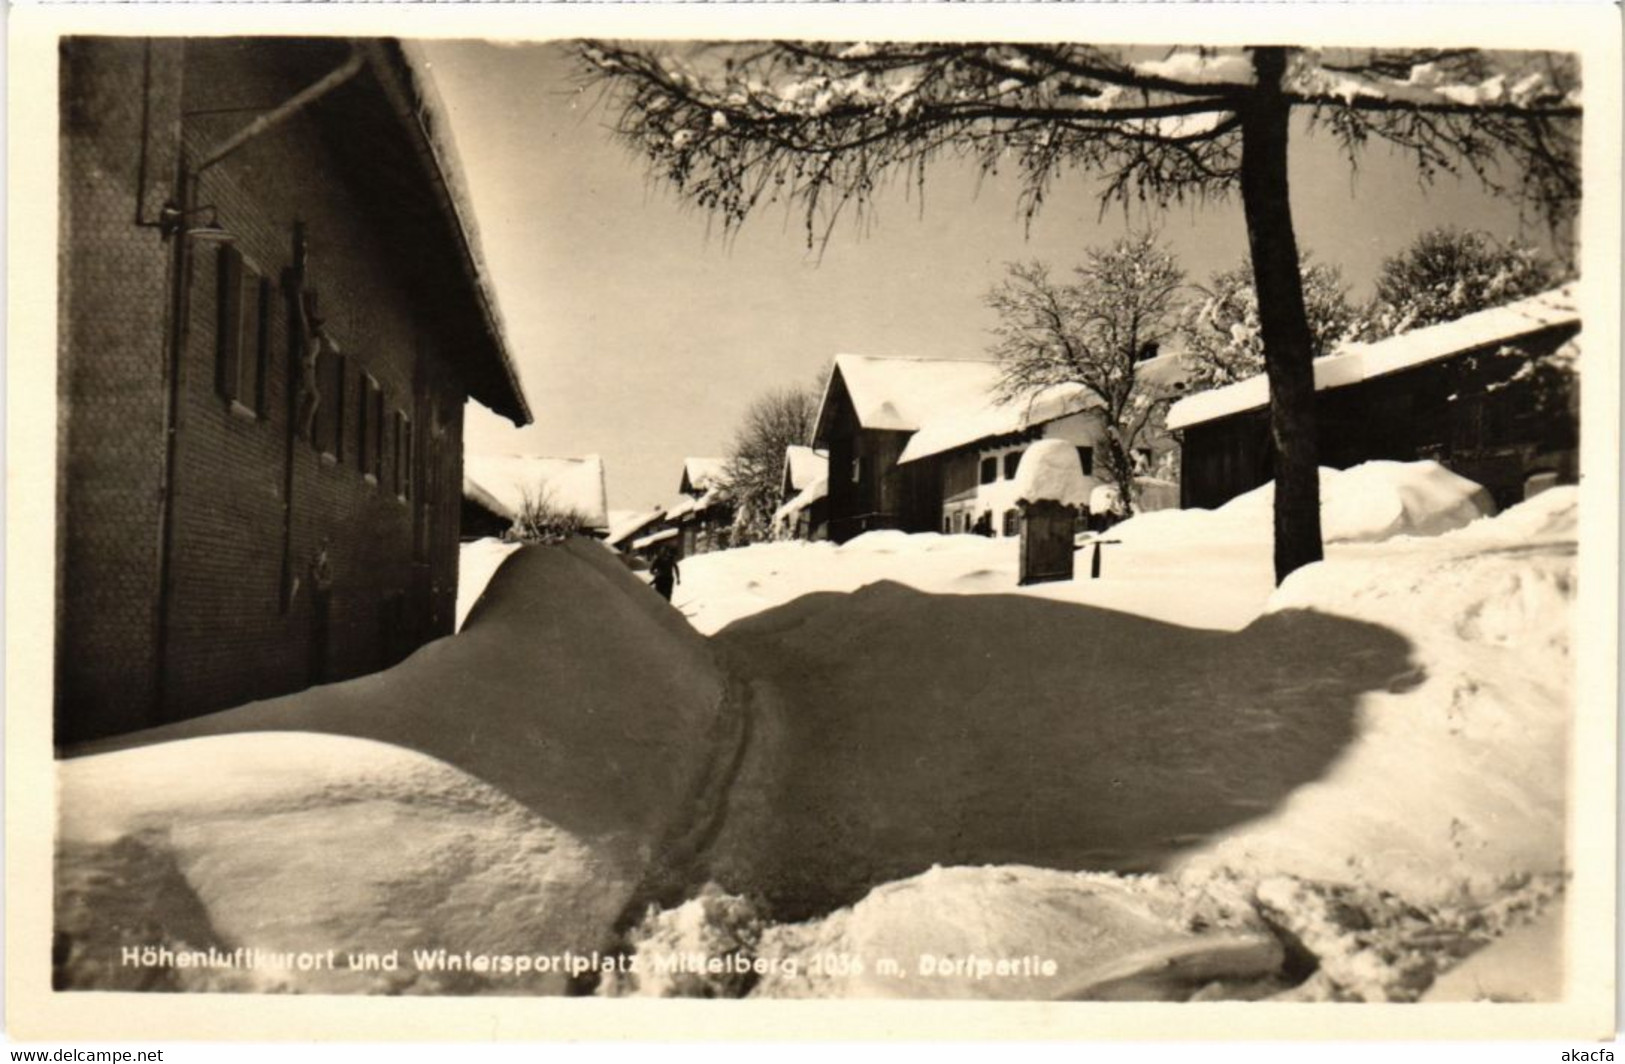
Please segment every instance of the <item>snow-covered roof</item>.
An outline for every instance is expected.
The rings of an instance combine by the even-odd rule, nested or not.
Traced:
[[[467,455],[464,460],[463,495],[502,517],[515,518],[522,508],[527,490],[534,496],[543,495],[552,505],[579,511],[593,528],[606,529],[608,522],[603,463],[598,455],[569,458],[509,454],[505,455]]]
[[[1001,367],[994,361],[838,354],[821,402],[815,435],[820,438],[827,432],[830,400],[837,378],[844,384],[860,425],[865,429],[917,431],[930,420],[963,417],[981,409],[996,386]]]
[[[690,515],[703,512],[712,507],[720,505],[727,501],[727,495],[719,488],[711,488],[698,497],[685,497],[680,501],[666,508],[663,513],[665,520],[677,521]]]
[[[726,458],[689,457],[684,460],[683,475],[679,490],[685,493],[696,492],[704,492],[720,486],[725,483]]]
[[[992,437],[1021,432],[1031,427],[1055,420],[1097,404],[1093,396],[1080,384],[1065,384],[1048,387],[1031,398],[1001,402],[993,393],[986,394],[979,408],[970,411],[954,410],[930,416],[906,444],[898,460],[899,465],[941,453]]]
[[[653,545],[676,537],[680,533],[674,528],[667,528],[635,540],[631,543],[631,548],[635,550],[641,550]]]
[[[622,516],[612,515],[606,540],[611,546],[616,546],[628,538],[635,535],[666,516],[664,508],[656,508],[651,510],[626,514]]]
[[[427,147],[433,173],[444,195],[442,202],[457,237],[464,271],[472,283],[472,294],[485,328],[494,365],[470,376],[470,393],[478,402],[521,426],[533,421],[511,354],[507,347],[503,322],[493,291],[490,272],[484,259],[474,210],[463,167],[450,126],[449,111],[440,96],[431,63],[420,45],[409,40],[360,42],[380,79],[395,77],[404,83],[405,106],[396,108],[402,119]]]
[[[772,518],[773,523],[778,524],[786,522],[817,501],[826,497],[828,493],[828,479],[825,475],[814,480],[805,488],[775,511]]]
[[[785,475],[788,490],[800,491],[806,488],[816,480],[827,475],[828,459],[826,455],[818,453],[811,447],[803,445],[789,445],[786,450]]]
[[[1337,354],[1314,361],[1315,389],[1319,391],[1350,385],[1498,343],[1508,342],[1558,326],[1577,324],[1580,320],[1572,286],[1565,286],[1529,298],[1372,343],[1343,344]],[[1262,374],[1186,398],[1171,406],[1167,419],[1168,429],[1181,429],[1268,405],[1270,393],[1266,376]]]

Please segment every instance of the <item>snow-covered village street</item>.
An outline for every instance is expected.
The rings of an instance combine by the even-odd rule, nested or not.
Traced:
[[[1167,1038],[1242,1014],[1272,1036],[1480,1035],[1479,1013],[1519,1036],[1595,1036],[1612,1018],[1619,481],[1619,233],[1584,230],[1582,118],[1606,130],[1621,90],[1581,37],[1538,36],[1514,49],[1336,42],[1084,43],[1068,21],[1055,39],[557,36],[53,36],[60,83],[55,479],[16,481],[56,509],[45,554],[55,615],[24,629],[41,692],[17,719],[38,766],[20,837],[50,902],[22,931],[51,1022],[109,990],[170,1004],[344,997],[431,1030],[440,1005],[485,1036],[672,1011],[759,1034],[814,1001],[871,1001],[884,1033],[955,1037],[980,1009],[1025,1037],[1128,1035]]]
[[[1154,513],[1120,525],[1100,579],[1014,587],[1014,541],[878,532],[845,544],[770,543],[689,560],[671,613],[600,545],[464,547],[464,596],[475,600],[462,632],[385,674],[175,726],[161,737],[185,740],[75,760],[63,766],[64,928],[88,957],[96,937],[158,925],[191,950],[241,943],[270,953],[320,938],[344,956],[387,941],[426,958],[395,971],[176,969],[163,974],[172,987],[557,992],[573,984],[560,972],[439,971],[431,953],[451,941],[495,957],[521,941],[588,956],[624,933],[648,966],[597,980],[600,991],[1124,998],[1251,997],[1410,1000],[1493,935],[1541,918],[1552,951],[1562,881],[1576,519],[1574,492],[1556,488],[1499,516],[1483,516],[1470,486],[1437,466],[1385,463],[1324,475],[1330,559],[1271,590],[1265,497],[1244,497],[1222,510]],[[893,957],[915,972],[923,955],[1053,958],[1055,973],[1013,980],[950,975],[910,982],[859,971],[809,972],[816,954]],[[1464,997],[1551,994],[1552,971],[1526,962],[1499,970],[1484,953]],[[759,958],[765,977],[660,972],[658,959],[694,953]],[[616,932],[632,900],[676,906]],[[433,723],[453,704],[465,723],[448,734]],[[545,607],[561,598],[582,604],[567,621]],[[113,904],[112,882],[150,886]]]

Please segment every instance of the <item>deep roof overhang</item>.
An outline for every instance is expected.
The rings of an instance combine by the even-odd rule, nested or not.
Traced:
[[[436,124],[446,121],[397,40],[385,39],[304,38],[288,51],[290,64],[317,71],[352,48],[365,59],[364,71],[311,107],[344,174],[363,194],[358,198],[373,215],[371,227],[392,259],[404,272],[421,312],[440,334],[450,362],[471,398],[521,427],[533,420],[509,351],[479,253],[473,221],[447,148],[448,137]]]

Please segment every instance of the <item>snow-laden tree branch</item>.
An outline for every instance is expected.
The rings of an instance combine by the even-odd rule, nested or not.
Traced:
[[[801,212],[809,245],[827,241],[837,219],[849,210],[864,222],[877,191],[891,179],[911,181],[923,196],[926,170],[941,159],[965,160],[988,176],[1014,171],[1028,225],[1032,224],[1055,180],[1078,170],[1093,175],[1101,201],[1154,205],[1240,193],[1260,310],[1259,335],[1271,384],[1271,435],[1276,457],[1276,570],[1279,578],[1321,557],[1310,332],[1288,192],[1287,150],[1296,112],[1337,136],[1354,166],[1367,143],[1386,142],[1410,156],[1424,182],[1441,173],[1471,173],[1489,189],[1534,204],[1555,228],[1571,219],[1579,202],[1580,82],[1576,57],[1564,54],[1445,49],[1319,51],[1270,45],[1242,49],[1106,47],[1083,44],[769,42],[668,46],[585,41],[578,46],[587,84],[605,88],[618,134],[689,202],[720,215],[730,229],[770,203]]]
[[[1056,282],[1042,263],[1010,264],[1006,278],[989,292],[986,301],[999,317],[992,351],[1002,364],[999,392],[1006,402],[1028,401],[1048,388],[1071,384],[1083,385],[1102,426],[1102,464],[1126,508],[1135,497],[1134,450],[1155,430],[1175,394],[1168,383],[1144,373],[1147,358],[1175,333],[1184,275],[1172,256],[1148,235],[1136,235],[1088,252],[1071,285]]]
[[[1213,388],[1259,374],[1264,371],[1264,352],[1258,302],[1251,264],[1245,260],[1236,267],[1216,272],[1206,285],[1196,287],[1196,298],[1187,302],[1181,314],[1180,331],[1190,390]],[[1360,337],[1366,325],[1349,297],[1348,288],[1336,266],[1310,262],[1307,254],[1301,257],[1302,282],[1315,359],[1333,353],[1339,342]]]

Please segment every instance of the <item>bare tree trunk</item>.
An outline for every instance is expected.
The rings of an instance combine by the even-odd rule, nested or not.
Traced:
[[[1279,88],[1287,55],[1281,47],[1262,47],[1252,50],[1258,88],[1242,115],[1241,189],[1257,297],[1266,370],[1271,390],[1270,419],[1275,458],[1274,563],[1277,584],[1297,569],[1322,559],[1312,341],[1303,293],[1288,191],[1288,160],[1289,108]]]

